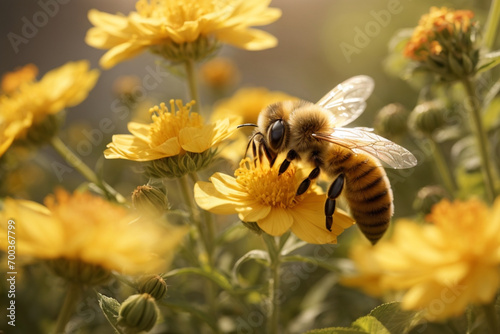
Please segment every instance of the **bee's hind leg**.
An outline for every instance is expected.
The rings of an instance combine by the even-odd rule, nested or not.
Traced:
[[[331,232],[331,227],[333,223],[333,215],[335,210],[336,204],[336,198],[341,194],[344,184],[344,174],[340,174],[333,182],[329,188],[327,194],[327,199],[325,203],[325,207],[326,227]]]

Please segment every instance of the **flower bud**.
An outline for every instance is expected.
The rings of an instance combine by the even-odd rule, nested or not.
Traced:
[[[148,165],[146,165],[146,174],[152,178],[179,178],[189,173],[201,170],[209,166],[213,162],[217,152],[217,149],[209,149],[200,153],[187,152],[182,155],[178,155],[150,161]]]
[[[418,191],[417,196],[413,203],[413,207],[415,210],[425,214],[427,214],[431,212],[432,207],[443,199],[448,197],[445,189],[440,186],[436,185],[426,186],[422,188]]]
[[[416,130],[425,135],[431,135],[446,124],[446,115],[447,111],[444,105],[440,101],[436,100],[434,101],[428,101],[418,105],[415,108],[411,113],[408,121],[410,127]]]
[[[169,204],[168,199],[164,191],[156,187],[148,185],[144,185],[142,186],[138,186],[134,191],[132,195],[132,201],[134,208],[141,212],[150,213],[161,216],[164,212],[169,210]]]
[[[374,127],[377,132],[381,135],[385,137],[391,138],[400,136],[406,133],[407,129],[407,121],[409,113],[403,105],[398,103],[392,103],[387,105],[380,109],[374,121]]]
[[[98,265],[89,264],[78,260],[59,258],[61,259],[48,260],[46,262],[50,269],[57,275],[69,281],[90,286],[103,284],[111,278],[111,273],[107,270]]]
[[[167,285],[164,279],[159,275],[148,275],[140,278],[138,289],[140,293],[146,293],[150,295],[157,300],[161,299],[166,295],[167,291]]]
[[[120,308],[117,324],[124,333],[137,333],[143,331],[148,331],[152,329],[156,323],[158,316],[158,309],[156,305],[155,300],[152,296],[146,293],[129,296],[123,303]]]
[[[51,114],[46,116],[38,122],[34,122],[28,130],[25,139],[28,144],[38,147],[47,143],[58,133],[61,125],[64,121],[65,117],[65,112],[60,112],[56,114]]]

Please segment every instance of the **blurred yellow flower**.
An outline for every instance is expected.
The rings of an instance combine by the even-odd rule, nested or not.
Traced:
[[[241,161],[240,166],[235,172],[235,178],[221,173],[216,173],[210,178],[210,182],[197,182],[194,191],[196,203],[202,208],[217,214],[237,214],[243,222],[256,222],[263,231],[273,236],[279,236],[291,229],[293,233],[306,242],[316,244],[337,243],[337,237],[347,228],[354,224],[354,220],[343,211],[339,209],[335,211],[331,233],[326,229],[324,211],[325,196],[315,184],[310,187],[307,192],[297,197],[296,192],[299,185],[307,175],[301,169],[297,169],[292,163],[284,174],[278,176],[279,164],[275,164],[272,168],[265,161],[261,163],[246,158]]]
[[[221,100],[214,106],[214,111],[211,116],[212,121],[230,117],[234,124],[256,123],[260,112],[267,106],[273,103],[288,100],[297,100],[297,98],[280,91],[271,91],[266,88],[259,87],[240,88],[232,97]],[[235,132],[232,138],[236,140],[222,150],[221,155],[237,164],[241,159],[248,141],[248,137],[251,133],[247,129],[243,128]]]
[[[237,83],[240,78],[240,74],[236,65],[231,59],[222,57],[217,57],[206,62],[201,65],[200,70],[201,79],[206,85],[215,90],[220,90],[228,87]]]
[[[15,91],[24,83],[34,81],[38,73],[38,68],[33,64],[28,64],[15,70],[7,73],[2,76],[1,85],[1,92],[4,94],[9,94]]]
[[[410,40],[405,47],[404,54],[407,57],[417,61],[425,61],[429,55],[437,55],[441,53],[443,49],[443,45],[437,40],[437,34],[447,30],[448,36],[456,33],[454,32],[468,32],[472,24],[470,20],[474,17],[474,13],[468,10],[454,10],[444,7],[431,7],[430,12],[422,16],[417,27],[416,27]]]
[[[89,70],[89,61],[80,61],[76,62],[70,62],[60,67],[47,72],[40,81],[28,80],[22,82],[16,89],[8,94],[0,96],[0,157],[9,148],[15,139],[24,139],[31,130],[45,121],[65,108],[75,106],[84,100],[97,81],[99,74],[98,70]],[[9,76],[3,79],[10,80]]]
[[[495,297],[500,284],[500,197],[491,209],[478,200],[458,201],[451,202],[444,200],[435,205],[427,218],[432,224],[422,225],[408,221],[400,221],[396,223],[392,240],[382,241],[370,250],[366,250],[374,260],[368,263],[358,260],[364,257],[358,254],[355,260],[361,275],[353,280],[348,278],[343,281],[349,285],[365,287],[374,283],[374,277],[379,282],[378,288],[371,291],[378,293],[391,290],[402,290],[406,291],[402,299],[402,308],[412,310],[423,310],[428,320],[439,320],[462,314],[465,310],[468,304],[489,304]]]
[[[218,42],[227,43],[248,50],[260,50],[274,47],[277,43],[276,38],[264,31],[250,28],[252,26],[260,26],[269,24],[277,20],[281,15],[281,10],[268,7],[270,0],[256,0],[252,1],[238,0],[231,1],[219,0],[189,0],[185,1],[173,0],[139,0],[136,4],[136,11],[131,12],[128,16],[108,14],[97,10],[91,10],[88,15],[90,22],[95,26],[88,31],[86,38],[87,44],[97,48],[110,50],[100,59],[100,65],[104,68],[111,68],[120,62],[131,58],[149,48],[153,51],[164,55],[173,60],[180,60],[184,57],[196,60],[203,58],[215,50]]]
[[[147,124],[128,122],[128,130],[133,134],[129,135],[113,135],[112,143],[108,144],[104,154],[107,159],[125,159],[137,161],[150,161],[178,155],[182,155],[186,152],[201,153],[215,146],[231,135],[236,128],[227,118],[208,124],[204,124],[202,117],[197,113],[189,111],[194,102],[183,105],[181,100],[170,100],[170,110],[163,103],[150,109],[153,123]],[[178,110],[174,111],[176,106]]]
[[[131,213],[127,209],[90,194],[77,192],[70,194],[59,188],[55,193],[44,200],[46,206],[30,201],[7,198],[0,213],[1,220],[0,227],[3,235],[7,236],[7,223],[8,219],[15,220],[16,256],[33,258],[50,262],[62,260],[96,267],[108,272],[115,271],[127,274],[158,273],[165,269],[172,252],[182,239],[185,233],[184,229],[160,226],[146,219],[141,219]],[[7,238],[0,238],[0,249],[7,250]]]

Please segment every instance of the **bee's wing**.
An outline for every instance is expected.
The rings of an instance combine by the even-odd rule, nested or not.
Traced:
[[[346,125],[352,122],[362,114],[366,106],[366,100],[372,93],[374,86],[374,82],[372,78],[364,75],[351,77],[334,88],[318,101],[316,105],[328,110],[333,114],[335,127],[338,127]]]
[[[409,168],[417,165],[417,160],[413,154],[403,147],[385,138],[375,134],[369,131],[365,128],[335,128],[331,134],[312,134],[315,138],[333,143],[345,147],[354,151],[367,153],[379,159],[390,167],[397,169]]]

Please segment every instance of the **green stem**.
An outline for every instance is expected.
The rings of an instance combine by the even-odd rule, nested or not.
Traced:
[[[496,35],[498,31],[498,28],[500,20],[500,0],[492,0],[487,20],[485,26],[484,33],[483,44],[488,50],[492,50],[494,48],[494,44],[496,39]]]
[[[193,200],[193,194],[186,175],[182,177],[177,179],[179,183],[184,202],[188,208],[191,220],[194,224],[198,232],[200,238],[205,245],[205,234],[203,231],[199,217],[199,213],[197,209]],[[204,253],[203,248],[207,247],[200,247],[200,253]]]
[[[495,186],[496,184],[494,180],[491,164],[492,159],[490,158],[489,151],[489,145],[485,131],[482,122],[479,105],[479,102],[476,96],[474,84],[470,78],[466,78],[461,81],[466,90],[468,97],[467,103],[466,103],[472,123],[472,129],[477,142],[481,161],[481,168],[485,185],[487,198],[491,204],[496,196],[495,191]]]
[[[126,199],[119,193],[109,185],[99,179],[93,170],[88,167],[76,154],[72,152],[70,148],[58,137],[54,136],[50,142],[53,148],[71,165],[83,176],[90,182],[95,184],[104,191],[105,194],[109,197],[115,200],[119,203],[125,203]]]
[[[189,59],[185,61],[185,67],[187,79],[188,82],[191,99],[196,101],[196,102],[193,107],[193,111],[199,113],[200,113],[201,107],[201,102],[199,96],[197,85],[196,75],[195,68],[195,62],[191,59]]]
[[[444,184],[444,185],[452,197],[455,197],[456,192],[457,188],[454,178],[445,159],[442,151],[439,145],[435,142],[433,138],[429,137],[429,141],[431,145],[431,148],[437,168]]]
[[[57,334],[61,334],[65,333],[65,328],[72,315],[74,312],[77,303],[80,297],[81,289],[80,285],[74,283],[69,286],[63,305],[61,309],[56,323],[56,327],[54,333]]]
[[[202,213],[206,229],[206,248],[209,258],[209,262],[213,267],[214,263],[214,259],[213,259],[215,247],[215,226],[213,214],[208,211],[202,209]],[[194,183],[201,181],[197,173],[195,172],[189,174]]]
[[[493,334],[500,333],[500,328],[495,308],[495,299],[492,299],[494,300],[490,303],[482,305],[483,312],[485,316],[486,320],[487,323],[490,329],[491,334]]]
[[[269,285],[270,309],[268,313],[268,333],[279,333],[280,297],[280,266],[281,262],[280,255],[280,251],[279,247],[276,243],[275,239],[271,236],[263,233],[263,238],[267,246],[270,259],[271,263],[270,264],[270,278]]]

